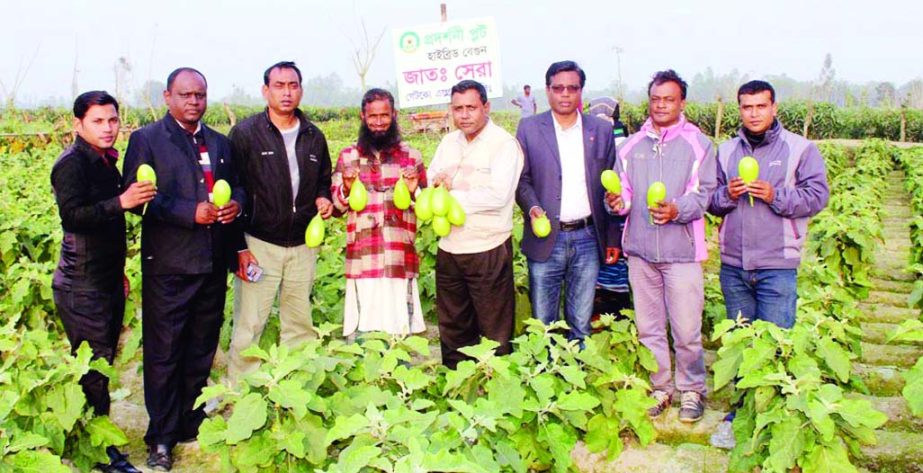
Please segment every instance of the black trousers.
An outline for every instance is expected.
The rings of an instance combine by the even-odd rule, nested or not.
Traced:
[[[509,238],[505,243],[485,252],[470,254],[453,254],[438,250],[436,262],[436,300],[443,364],[454,369],[459,362],[468,358],[457,349],[479,343],[482,336],[500,343],[497,354],[510,354],[515,310],[515,293],[512,258],[512,242]]]
[[[57,312],[63,323],[65,331],[72,348],[72,353],[76,352],[82,342],[86,341],[92,350],[94,358],[103,358],[112,363],[115,355],[124,317],[125,300],[123,285],[115,284],[113,288],[108,290],[73,290],[53,289],[53,295]],[[108,377],[96,371],[90,371],[79,380],[88,402],[97,415],[108,415],[110,409],[109,382]]]
[[[164,444],[173,447],[177,442],[195,437],[205,416],[203,408],[193,409],[194,402],[207,382],[217,347],[219,334],[222,323],[227,285],[227,272],[221,269],[210,274],[192,275],[144,275],[142,285],[143,307],[143,338],[145,403],[149,416],[149,424],[145,439],[147,445]]]

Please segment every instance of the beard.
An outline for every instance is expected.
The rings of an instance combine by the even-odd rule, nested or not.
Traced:
[[[375,132],[369,129],[366,123],[363,121],[360,127],[358,141],[359,147],[363,149],[373,149],[379,151],[387,149],[401,142],[400,130],[396,120],[392,122],[387,130],[379,132]]]

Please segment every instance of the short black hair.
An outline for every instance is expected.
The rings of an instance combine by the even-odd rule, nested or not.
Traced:
[[[73,107],[74,118],[82,120],[90,108],[95,105],[113,105],[118,113],[119,105],[115,98],[105,91],[89,91],[81,94],[76,98]]]
[[[170,91],[175,80],[178,75],[184,72],[189,72],[194,73],[200,76],[207,87],[207,80],[204,75],[196,69],[189,67],[180,67],[171,72],[168,76],[166,86],[166,90]]]
[[[524,85],[523,87],[524,91],[526,89],[531,89],[531,86],[528,84]]]
[[[687,83],[672,69],[662,71],[659,71],[655,73],[651,81],[648,85],[648,94],[650,97],[650,90],[655,85],[661,85],[668,82],[674,82],[681,88],[681,98],[685,101],[687,94]]]
[[[740,95],[754,95],[766,91],[770,91],[771,103],[775,103],[775,91],[771,84],[765,81],[759,80],[752,80],[740,86],[737,93],[738,103],[740,102]]]
[[[298,77],[299,83],[300,85],[302,82],[302,74],[300,70],[293,61],[280,61],[266,69],[263,75],[264,85],[269,86],[270,74],[273,69],[291,69],[295,71]]]
[[[553,76],[561,72],[566,72],[571,71],[576,72],[579,76],[581,89],[585,86],[586,77],[585,73],[576,62],[568,60],[552,63],[547,70],[545,76],[545,81],[546,87],[551,85],[551,80]]]
[[[380,88],[371,88],[363,96],[361,101],[360,108],[361,113],[364,113],[366,105],[375,101],[383,100],[387,100],[392,108],[392,110],[395,110],[395,101],[393,95],[387,90]]]
[[[479,82],[472,80],[462,80],[451,88],[451,95],[462,94],[470,90],[475,90],[479,93],[482,104],[486,104],[488,100],[486,88]]]

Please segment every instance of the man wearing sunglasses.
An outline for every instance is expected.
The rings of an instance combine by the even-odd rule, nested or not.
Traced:
[[[616,155],[611,123],[596,117],[583,115],[579,109],[586,78],[584,71],[573,61],[562,61],[551,64],[546,73],[546,90],[551,111],[521,120],[516,135],[523,149],[525,162],[517,190],[516,200],[528,222],[546,215],[551,223],[551,232],[545,238],[535,235],[530,224],[525,225],[521,249],[528,259],[531,303],[533,316],[547,324],[558,320],[562,285],[566,286],[564,314],[570,329],[569,338],[579,340],[589,335],[596,281],[601,261],[617,261],[619,250],[620,231],[614,217],[608,214],[604,205],[604,190],[600,181],[600,173],[614,166]]]

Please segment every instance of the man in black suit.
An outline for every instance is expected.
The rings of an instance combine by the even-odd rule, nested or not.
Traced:
[[[151,182],[140,182],[123,188],[116,164],[118,153],[113,147],[118,137],[120,122],[117,100],[104,91],[89,91],[78,96],[73,107],[76,136],[74,143],[63,152],[52,168],[51,181],[59,211],[63,233],[60,257],[52,282],[54,301],[73,352],[85,341],[93,351],[93,357],[113,362],[123,322],[127,282],[123,275],[126,253],[126,229],[124,211],[143,205],[157,194]],[[110,410],[109,381],[105,375],[94,370],[84,375],[80,381],[88,403],[97,415],[108,415]],[[95,466],[101,471],[131,473],[139,472],[115,446],[106,447],[111,462]]]
[[[135,180],[138,166],[149,163],[157,174],[157,196],[147,205],[142,224],[142,273],[144,374],[145,401],[150,420],[145,440],[150,449],[148,466],[169,471],[173,464],[172,449],[176,443],[194,439],[205,416],[203,408],[193,409],[194,402],[205,385],[212,365],[222,322],[228,271],[235,271],[241,235],[234,223],[245,197],[231,161],[230,145],[226,137],[202,124],[200,120],[207,107],[207,84],[203,75],[195,69],[181,67],[169,75],[164,96],[169,111],[164,118],[133,133],[130,138],[125,161],[125,180],[129,184]],[[220,208],[212,203],[212,190],[215,182],[222,179],[228,182],[232,190],[232,200]]]

